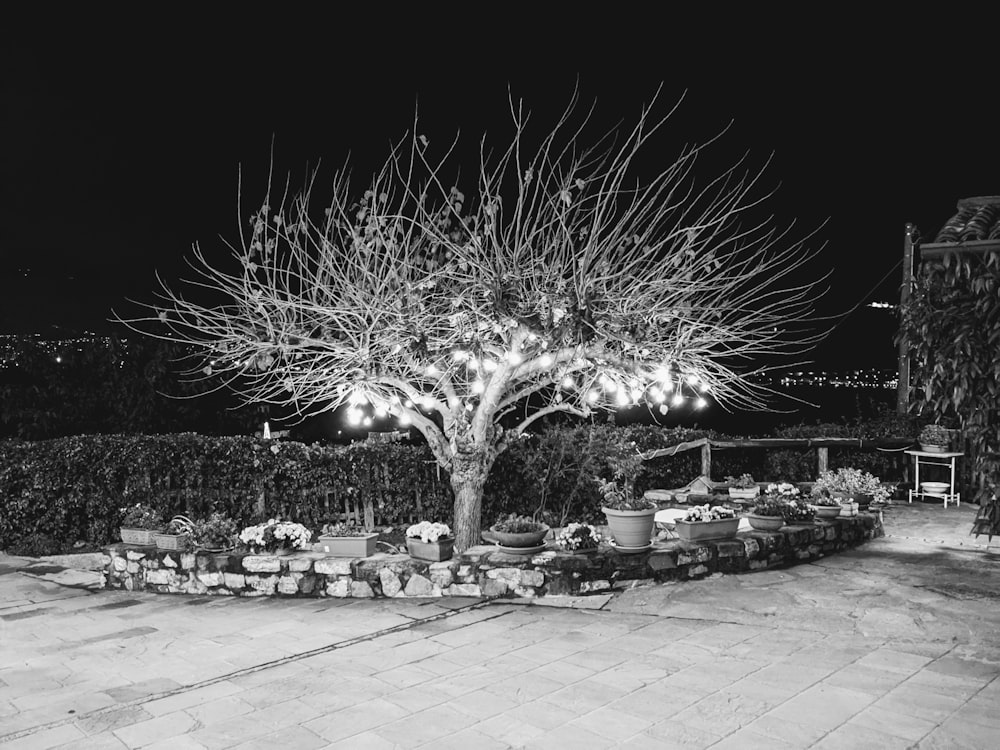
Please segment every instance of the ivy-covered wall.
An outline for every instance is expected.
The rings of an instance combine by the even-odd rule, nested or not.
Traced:
[[[902,312],[900,334],[906,339],[911,357],[911,409],[926,421],[960,427],[968,457],[963,468],[973,470],[969,481],[977,488],[976,501],[988,500],[1000,480],[1000,343],[1000,253],[949,253],[921,264],[910,300]]]

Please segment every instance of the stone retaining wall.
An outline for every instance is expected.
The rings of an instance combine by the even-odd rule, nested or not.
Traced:
[[[852,518],[817,521],[814,525],[785,527],[777,532],[748,531],[726,540],[689,543],[674,539],[656,542],[648,552],[623,554],[603,545],[596,551],[576,554],[549,550],[530,556],[510,555],[490,546],[476,546],[450,561],[430,563],[412,559],[407,555],[380,554],[360,559],[337,558],[314,552],[300,552],[287,556],[195,553],[160,550],[152,547],[118,544],[107,547],[106,584],[107,588],[156,592],[239,596],[428,597],[446,596],[519,597],[586,594],[620,588],[636,580],[680,580],[702,577],[716,572],[731,573],[747,572],[813,560],[883,535],[881,513],[864,513]]]

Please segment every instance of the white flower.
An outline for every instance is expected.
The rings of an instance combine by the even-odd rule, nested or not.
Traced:
[[[406,536],[412,538],[418,538],[425,543],[436,542],[440,539],[451,536],[451,530],[446,524],[440,523],[434,523],[427,521],[423,521],[407,528],[406,532]]]

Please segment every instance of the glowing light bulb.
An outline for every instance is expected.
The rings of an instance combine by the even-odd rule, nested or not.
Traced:
[[[688,384],[695,385],[699,382],[698,376],[694,374],[690,374],[686,376],[686,381]]]
[[[672,400],[672,404],[676,406],[680,405],[684,402],[684,398],[680,393],[676,393]]]
[[[402,403],[407,408],[413,408],[414,404],[412,400],[408,399]]]
[[[630,403],[629,396],[623,391],[619,391],[616,398],[616,403],[621,406],[626,406]]]
[[[599,397],[599,393],[595,390],[590,390],[587,395],[587,399],[590,403],[594,403],[598,401]]]
[[[513,350],[507,353],[506,357],[509,363],[513,365],[518,365],[524,360],[520,353],[515,350]]]
[[[695,407],[699,409],[706,407],[707,403],[706,399],[699,397],[695,403]]]
[[[352,425],[356,425],[360,423],[362,418],[362,412],[358,409],[352,408],[348,409],[346,414],[348,423]]]
[[[661,404],[659,408],[659,411],[661,415],[665,415],[667,414],[669,410],[667,405],[665,404]]]
[[[482,365],[483,369],[487,372],[491,372],[495,371],[498,365],[494,360],[486,358],[482,361]]]
[[[561,382],[562,387],[566,389],[570,389],[574,388],[576,384],[574,379],[570,376],[565,376]]]
[[[434,399],[430,396],[426,396],[422,399],[422,403],[424,408],[429,410],[434,408],[435,404]]]
[[[425,371],[428,376],[434,376],[440,373],[438,369],[433,363],[427,366]]]
[[[368,427],[372,425],[373,421],[371,417],[370,416],[366,416],[363,421],[364,426]]]
[[[478,370],[480,365],[479,361],[475,358],[471,358],[468,363],[469,368],[474,370]]]
[[[471,402],[467,402],[465,405],[466,410],[469,411],[473,411],[474,407],[474,406]]]
[[[411,424],[411,420],[408,414],[403,414],[399,416],[398,422],[400,426],[407,426]]]
[[[618,384],[614,381],[610,379],[605,379],[603,382],[604,388],[610,393],[615,393],[618,389]]]
[[[542,367],[547,368],[551,367],[555,359],[549,354],[545,354],[540,357],[539,361]]]
[[[471,389],[474,394],[480,394],[484,392],[485,386],[483,381],[477,379],[471,384]]]
[[[456,362],[461,362],[466,360],[470,357],[470,353],[466,351],[460,350],[456,350],[453,354],[453,360]]]
[[[375,416],[380,419],[388,416],[388,410],[386,406],[381,404],[375,408]]]

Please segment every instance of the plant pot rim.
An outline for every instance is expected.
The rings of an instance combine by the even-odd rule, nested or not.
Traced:
[[[492,525],[489,530],[493,533],[510,534],[536,534],[549,531],[550,527],[546,524],[538,522],[541,528],[525,531],[519,531],[515,532],[511,531],[503,531],[496,528],[497,524]]]
[[[406,536],[407,542],[411,541],[423,543],[428,544],[439,544],[452,542],[453,543],[455,539],[453,536],[441,537],[434,541],[429,541],[425,542],[419,537]]]
[[[325,539],[368,539],[378,536],[378,532],[371,532],[366,534],[345,536],[327,535],[321,534],[319,537],[320,540]]]
[[[602,506],[602,511],[606,514],[638,515],[648,514],[653,515],[660,509],[657,507],[652,507],[647,509],[633,510],[621,510]]]

